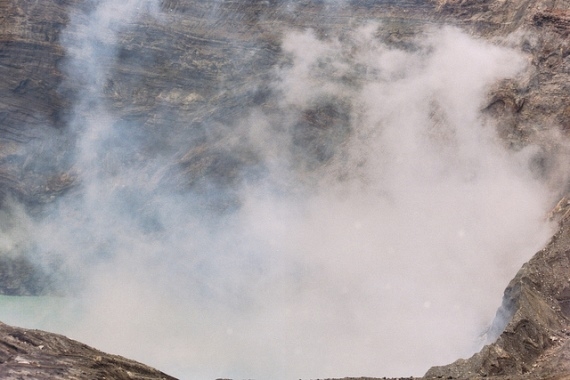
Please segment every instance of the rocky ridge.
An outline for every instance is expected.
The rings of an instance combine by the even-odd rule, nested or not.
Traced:
[[[101,379],[174,380],[174,378],[147,366],[119,356],[106,354],[81,343],[74,341],[63,336],[36,330],[27,330],[0,324],[0,378],[7,379]]]
[[[570,378],[570,367],[568,363],[568,352],[570,332],[568,301],[570,279],[568,275],[570,267],[569,249],[570,239],[567,199],[564,199],[562,212],[564,216],[560,222],[560,228],[545,248],[537,253],[529,262],[525,264],[510,283],[505,291],[502,305],[497,313],[498,329],[500,334],[495,342],[486,346],[478,353],[468,359],[461,359],[447,366],[431,368],[424,377],[429,378],[508,378],[512,379],[525,378]]]

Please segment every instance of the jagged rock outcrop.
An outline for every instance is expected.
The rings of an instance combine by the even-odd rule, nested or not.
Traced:
[[[567,359],[570,342],[570,311],[569,307],[570,283],[570,234],[568,214],[561,221],[560,229],[545,248],[537,253],[529,262],[525,264],[510,283],[505,291],[503,303],[497,314],[497,322],[502,332],[494,343],[486,346],[478,353],[466,360],[461,359],[450,365],[441,367],[434,367],[428,371],[425,378],[442,378],[507,377],[511,379],[524,378],[563,378],[570,377],[570,365]],[[568,205],[564,204],[563,212],[568,211]]]
[[[142,364],[119,356],[107,354],[75,341],[59,335],[36,330],[30,330],[13,327],[0,323],[0,377],[7,380],[26,379],[59,379],[63,380],[82,379],[102,379],[175,380],[175,378]]]

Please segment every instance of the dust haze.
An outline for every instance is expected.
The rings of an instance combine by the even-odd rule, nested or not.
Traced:
[[[206,143],[229,157],[247,157],[227,181],[204,177],[199,188],[181,190],[174,182],[188,174],[172,162],[191,148],[182,143],[166,152],[138,159],[143,149],[133,130],[106,104],[104,90],[117,54],[120,34],[143,17],[165,22],[154,1],[101,2],[74,16],[62,39],[67,55],[66,71],[70,80],[81,84],[68,131],[77,135],[73,169],[81,184],[33,218],[19,208],[20,228],[12,228],[13,239],[31,239],[37,263],[61,260],[72,294],[68,302],[80,305],[72,322],[58,327],[59,332],[103,350],[139,360],[180,378],[268,378],[275,379],[422,375],[431,365],[446,364],[477,351],[501,301],[502,292],[519,267],[546,242],[553,229],[544,219],[553,194],[529,168],[536,150],[507,151],[498,139],[494,126],[480,115],[491,85],[525,71],[526,59],[509,48],[483,42],[453,28],[429,28],[406,49],[390,45],[378,38],[379,23],[364,24],[340,35],[321,36],[313,30],[289,30],[282,37],[283,60],[273,68],[270,84],[272,107],[250,107],[238,121],[209,124]],[[181,142],[192,141],[190,128],[179,138]]]

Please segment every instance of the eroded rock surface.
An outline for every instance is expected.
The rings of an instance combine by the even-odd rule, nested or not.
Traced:
[[[63,380],[82,379],[138,379],[175,380],[175,378],[142,364],[119,356],[107,354],[80,343],[59,335],[36,330],[29,330],[13,327],[0,323],[0,377],[7,380],[18,379],[59,379]]]
[[[497,322],[501,327],[502,332],[494,343],[486,346],[471,358],[459,360],[449,366],[435,367],[428,371],[425,378],[469,378],[478,376],[482,377],[529,378],[561,378],[570,377],[570,365],[568,359],[568,350],[570,342],[570,317],[568,304],[570,291],[570,227],[567,215],[561,222],[560,229],[545,248],[537,253],[529,262],[524,265],[505,290],[503,304],[497,314]]]
[[[490,96],[487,111],[495,118],[506,143],[519,148],[530,143],[540,143],[547,149],[553,149],[544,130],[565,132],[570,122],[570,110],[565,97],[569,89],[568,3],[558,1],[530,0],[522,2],[512,1],[356,1],[331,9],[331,5],[317,1],[299,2],[291,12],[287,2],[233,2],[165,0],[161,2],[162,20],[145,19],[137,20],[121,34],[116,59],[100,63],[110,75],[103,89],[108,107],[123,121],[141,128],[149,141],[160,141],[181,164],[187,167],[185,186],[199,186],[195,173],[219,180],[232,180],[234,171],[256,162],[255,151],[228,158],[217,146],[203,146],[195,136],[206,133],[205,124],[213,122],[232,122],[253,104],[270,110],[277,99],[273,96],[269,77],[272,69],[281,62],[280,40],[284,30],[312,27],[323,37],[329,32],[338,34],[369,21],[381,21],[378,37],[402,47],[412,37],[431,25],[456,25],[484,38],[500,40],[512,35],[504,44],[512,44],[528,56],[532,68],[526,77],[505,83]],[[81,1],[33,2],[1,0],[0,77],[4,83],[0,95],[0,192],[25,200],[29,203],[50,201],[73,186],[81,177],[73,169],[74,136],[64,132],[74,111],[72,105],[78,93],[77,81],[69,81],[69,60],[60,38],[72,14],[84,12]],[[190,130],[194,136],[183,151],[170,138],[187,135]],[[147,158],[154,153],[149,145],[141,157]],[[557,163],[541,162],[544,171]]]

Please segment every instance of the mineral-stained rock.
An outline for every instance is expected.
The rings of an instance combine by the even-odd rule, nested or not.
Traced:
[[[147,366],[119,356],[107,354],[75,341],[59,335],[36,330],[30,330],[13,327],[0,323],[0,378],[8,380],[25,379],[59,379],[63,380],[84,379],[139,379],[174,380],[175,378]]]

